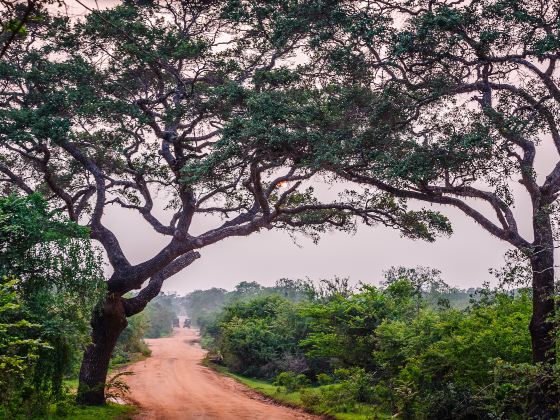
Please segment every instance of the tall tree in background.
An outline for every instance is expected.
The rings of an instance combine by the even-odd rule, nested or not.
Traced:
[[[281,153],[263,121],[249,128],[257,142],[242,148],[227,138],[228,127],[235,127],[239,111],[249,105],[259,109],[275,108],[274,97],[267,92],[291,79],[294,74],[279,63],[294,54],[301,39],[295,34],[291,37],[262,36],[268,23],[257,17],[251,21],[256,27],[238,21],[234,8],[223,8],[220,1],[162,2],[129,2],[110,10],[90,12],[82,22],[47,16],[27,28],[30,34],[15,41],[5,56],[10,65],[0,66],[0,182],[5,191],[44,192],[52,204],[65,211],[71,220],[90,227],[91,237],[103,246],[113,271],[107,282],[108,291],[103,304],[92,317],[92,341],[85,352],[80,373],[79,403],[102,404],[109,360],[118,337],[126,325],[126,318],[142,311],[148,302],[159,293],[164,280],[188,266],[199,257],[197,250],[231,236],[245,236],[265,228],[278,228],[315,234],[329,227],[349,229],[352,215],[371,223],[380,222],[403,230],[408,236],[432,239],[435,232],[448,226],[431,212],[409,212],[402,203],[385,198],[358,197],[322,204],[305,182],[318,172]],[[143,262],[131,263],[114,232],[106,226],[103,216],[111,204],[139,214],[151,229],[169,239],[167,245]],[[211,215],[216,226],[197,234],[200,216]],[[169,218],[154,211],[156,195],[168,209]],[[123,296],[136,288],[139,292],[129,299]]]
[[[532,395],[532,412],[535,418],[557,418],[560,393],[552,373],[556,365],[555,250],[557,243],[557,210],[560,187],[560,68],[560,5],[558,1],[516,0],[445,1],[380,1],[350,1],[315,3],[315,19],[297,15],[291,22],[303,21],[309,33],[310,60],[306,73],[311,81],[306,95],[295,88],[282,98],[292,108],[283,119],[271,120],[271,125],[284,132],[286,152],[313,168],[329,169],[341,179],[400,198],[455,207],[494,236],[509,243],[530,264],[532,275],[533,316],[529,327],[532,340],[533,361],[543,367],[543,374]],[[529,214],[516,214],[513,186],[518,181],[531,204]],[[257,118],[259,114],[248,112],[247,121]],[[530,225],[532,233],[525,233],[519,227]],[[253,3],[241,3],[244,10],[251,10]],[[238,139],[250,140],[239,131]],[[538,154],[544,164],[536,164]]]

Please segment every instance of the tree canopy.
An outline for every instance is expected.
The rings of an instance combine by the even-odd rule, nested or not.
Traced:
[[[328,229],[352,230],[358,219],[367,224],[381,223],[399,230],[407,237],[431,240],[452,231],[445,216],[419,203],[454,206],[493,235],[510,244],[531,267],[533,314],[530,326],[534,361],[551,371],[556,364],[554,326],[555,307],[554,250],[557,240],[556,206],[560,185],[560,98],[557,63],[560,53],[560,18],[557,1],[521,0],[486,0],[450,2],[446,0],[348,1],[201,1],[129,1],[105,10],[89,10],[81,20],[46,13],[26,22],[24,34],[9,35],[0,66],[0,181],[5,192],[44,193],[52,207],[65,211],[70,220],[89,227],[90,236],[103,246],[112,269],[103,310],[94,315],[92,342],[83,361],[81,397],[84,402],[99,403],[110,353],[129,316],[139,313],[159,292],[163,281],[191,264],[205,247],[232,236],[245,236],[263,229],[279,228],[314,236]],[[149,228],[169,239],[167,244],[149,258],[133,265],[102,217],[111,205],[139,214]],[[534,416],[555,415],[549,408],[559,399],[558,386],[546,381],[532,395]],[[516,194],[512,186],[517,180],[532,207],[526,218],[514,212]],[[316,184],[337,182],[347,187],[337,198],[324,196]],[[197,228],[199,219],[210,215],[214,227],[201,232]],[[552,160],[551,169],[543,172],[536,161],[541,154]],[[168,213],[162,216],[158,203],[163,201]],[[522,229],[530,224],[532,235]],[[124,294],[141,289],[131,297]]]
[[[235,122],[228,132],[235,141],[245,145],[259,143],[253,129],[264,119],[270,127],[266,130],[268,144],[314,170],[329,170],[338,182],[352,182],[359,196],[365,187],[371,196],[453,206],[497,238],[507,242],[517,250],[518,264],[525,262],[532,268],[533,316],[531,323],[534,362],[552,365],[556,363],[554,329],[555,308],[554,251],[557,240],[557,200],[560,189],[560,139],[559,132],[560,100],[558,60],[560,56],[560,19],[558,3],[531,0],[433,1],[380,1],[368,2],[340,1],[307,3],[311,10],[295,8],[304,14],[285,14],[293,27],[299,22],[304,25],[306,62],[298,68],[297,78],[267,94],[276,107],[248,106],[241,122]],[[543,406],[558,399],[558,387],[550,384],[550,389],[534,399],[534,404]],[[276,28],[286,27],[286,22],[278,17],[274,7],[257,8]],[[513,211],[519,201],[530,202],[530,211],[524,214]],[[240,2],[240,8],[250,15],[255,6],[249,2]],[[446,225],[438,214],[431,223]]]
[[[72,221],[90,227],[90,236],[102,245],[113,270],[107,282],[108,296],[103,309],[93,321],[93,342],[104,341],[104,346],[91,346],[86,354],[82,382],[90,382],[83,401],[103,402],[98,385],[105,374],[88,372],[88,361],[98,357],[92,352],[103,352],[105,362],[95,369],[105,370],[113,347],[128,317],[139,312],[159,293],[163,281],[198,259],[198,250],[231,236],[244,236],[263,229],[278,228],[314,236],[328,228],[351,230],[356,217],[368,223],[385,223],[413,237],[431,239],[441,230],[448,232],[448,225],[432,211],[409,211],[404,203],[385,195],[351,194],[334,200],[317,195],[310,180],[318,171],[283,153],[266,113],[284,110],[274,89],[295,78],[288,61],[296,56],[303,38],[296,30],[280,29],[260,19],[260,10],[244,13],[235,2],[187,2],[126,2],[106,10],[88,10],[83,20],[45,13],[26,26],[27,36],[15,37],[0,66],[2,84],[0,112],[0,171],[4,191],[43,192],[52,207],[64,210]],[[104,224],[103,215],[111,205],[139,214],[150,229],[168,238],[168,243],[147,260],[132,265],[115,234]],[[262,121],[248,128],[257,141],[250,144],[230,140],[247,106],[262,110]],[[195,230],[200,217],[211,215],[215,225],[202,233]],[[134,289],[142,289],[132,297],[123,296]],[[165,207],[168,212],[163,216],[157,207]]]

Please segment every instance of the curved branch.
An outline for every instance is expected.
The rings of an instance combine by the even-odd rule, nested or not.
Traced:
[[[412,191],[394,187],[383,182],[377,179],[347,171],[336,170],[335,172],[343,178],[352,181],[373,186],[396,197],[402,198],[415,199],[421,201],[434,203],[454,206],[478,223],[491,234],[520,248],[529,248],[531,245],[515,231],[498,226],[491,221],[481,213],[460,199],[439,194],[429,193],[425,193],[417,191]]]
[[[152,276],[147,286],[140,291],[137,296],[127,299],[123,297],[123,304],[127,318],[142,311],[151,300],[159,294],[163,282],[168,278],[179,272],[191,264],[197,259],[200,258],[200,253],[193,251],[191,251],[177,258],[156,274]]]

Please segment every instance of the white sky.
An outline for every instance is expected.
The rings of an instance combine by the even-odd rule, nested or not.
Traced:
[[[286,277],[294,279],[308,277],[315,280],[337,276],[349,277],[354,282],[378,283],[382,278],[382,272],[393,265],[415,266],[422,265],[440,269],[446,282],[465,288],[480,286],[485,281],[490,281],[494,278],[487,272],[489,268],[503,266],[503,254],[508,249],[505,243],[493,237],[472,221],[461,216],[457,210],[447,208],[445,213],[451,216],[455,233],[449,238],[440,238],[434,243],[402,238],[398,231],[381,226],[375,227],[360,226],[356,234],[352,235],[340,232],[326,233],[316,246],[310,239],[299,237],[296,245],[287,233],[277,230],[259,232],[250,236],[229,238],[200,250],[201,258],[186,269],[166,281],[162,290],[184,293],[197,289],[216,287],[231,289],[240,281],[256,281],[264,285],[272,285],[279,278]],[[112,208],[105,217],[105,223],[117,234],[126,253],[134,263],[152,257],[168,240],[156,233],[137,215],[127,210]],[[204,230],[216,222],[210,218],[204,218],[194,225],[195,230]]]

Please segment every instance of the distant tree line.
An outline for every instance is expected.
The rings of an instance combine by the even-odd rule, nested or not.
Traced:
[[[280,296],[291,302],[296,302],[330,296],[334,292],[346,295],[351,294],[353,289],[348,278],[335,277],[331,280],[292,279],[284,278],[277,280],[274,286],[264,286],[256,282],[241,282],[231,291],[220,288],[193,291],[177,299],[181,306],[196,326],[203,325],[207,317],[213,317],[226,306],[235,302],[246,301],[256,297],[275,296]],[[466,307],[476,293],[478,289],[473,288],[466,290],[451,287],[444,283],[438,270],[421,267],[411,268],[393,267],[385,273],[384,284],[389,284],[402,278],[410,279],[415,288],[415,294],[419,300],[425,303],[447,305],[459,308]]]

